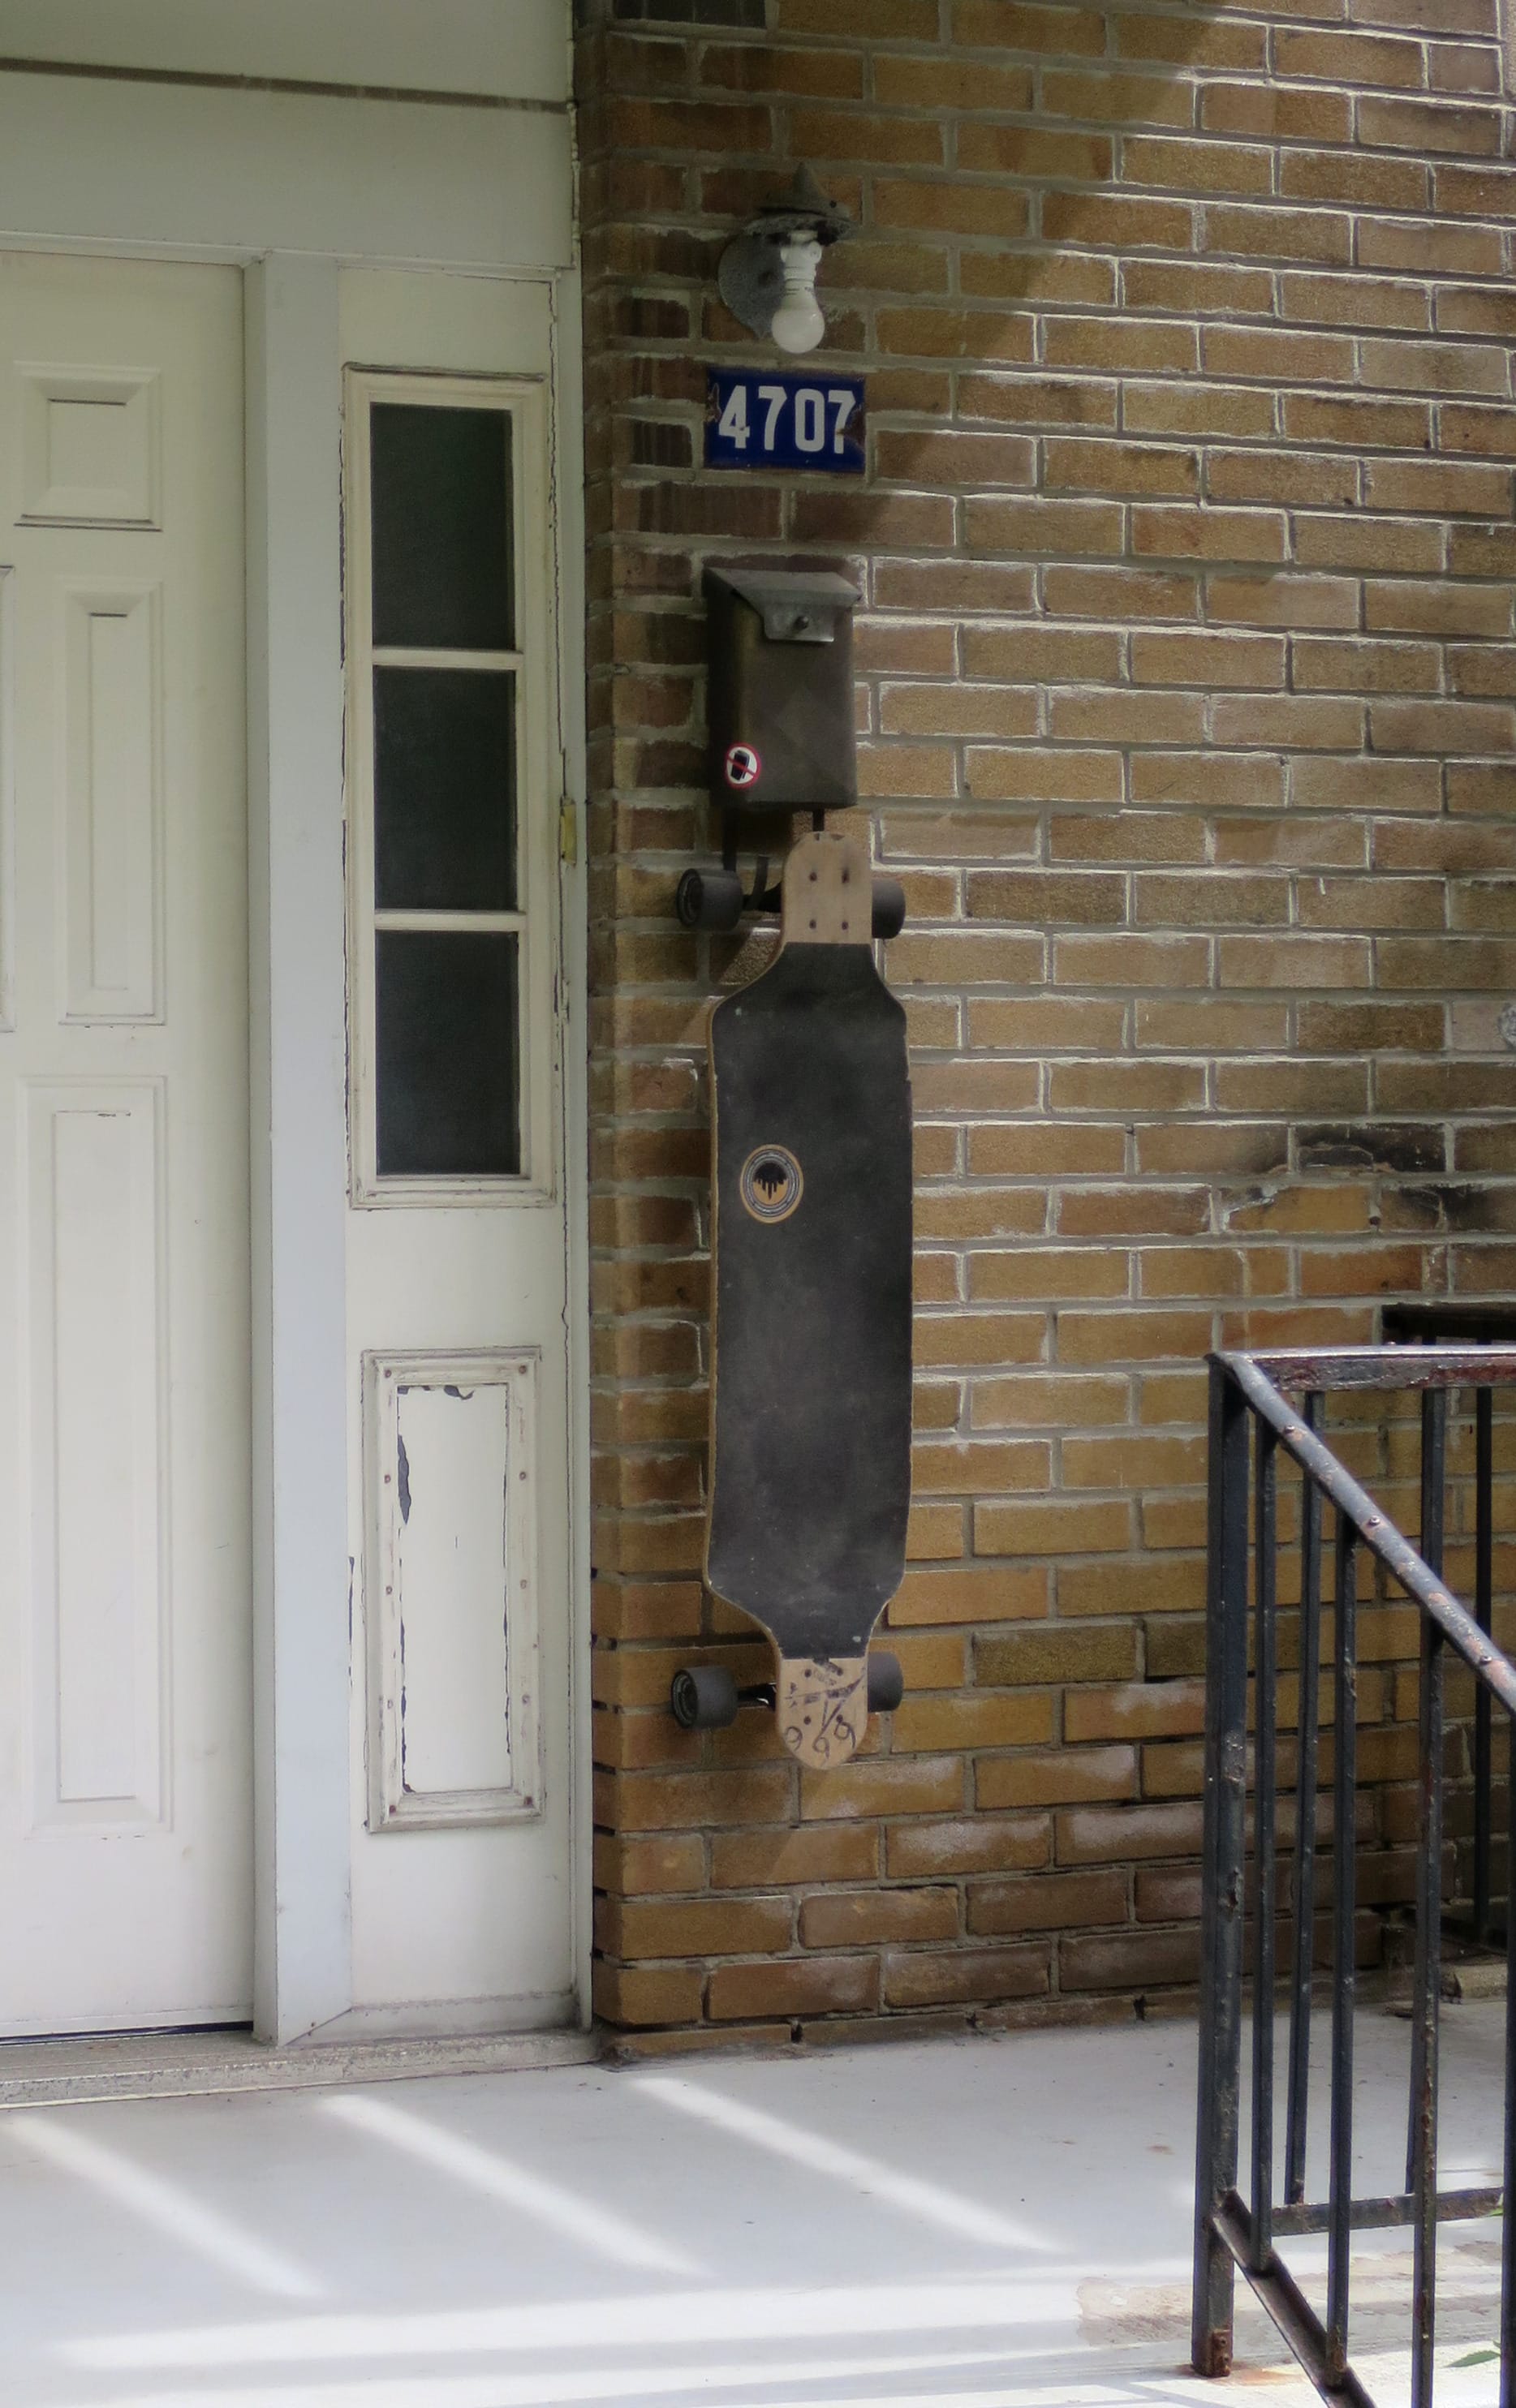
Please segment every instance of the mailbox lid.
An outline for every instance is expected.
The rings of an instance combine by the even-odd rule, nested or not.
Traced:
[[[706,571],[707,591],[726,591],[746,603],[758,614],[765,638],[772,642],[827,644],[836,641],[840,619],[856,609],[860,596],[848,580],[834,572],[772,569],[726,569],[711,566]]]

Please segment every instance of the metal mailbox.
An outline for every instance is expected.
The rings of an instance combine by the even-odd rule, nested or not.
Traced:
[[[705,571],[709,655],[708,721],[711,745],[711,798],[723,812],[832,811],[857,801],[852,624],[859,595],[846,578],[830,571],[712,566]]]

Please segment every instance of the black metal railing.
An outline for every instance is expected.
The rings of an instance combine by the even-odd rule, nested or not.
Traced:
[[[1516,1718],[1516,1670],[1489,1636],[1493,1459],[1493,1392],[1516,1383],[1516,1348],[1476,1342],[1211,1356],[1203,1943],[1192,2354],[1196,2372],[1221,2376],[1231,2369],[1234,2273],[1239,2267],[1324,2399],[1374,2407],[1350,2360],[1350,2243],[1355,2230],[1412,2227],[1411,2408],[1432,2408],[1437,2223],[1495,2214],[1516,2180],[1511,2066],[1516,2057],[1516,1965],[1508,1961],[1504,2186],[1439,2191],[1436,2172],[1444,1827],[1444,1671],[1448,1652],[1471,1670],[1486,1710],[1485,1794],[1489,1794],[1488,1713],[1493,1705]],[[1356,1987],[1358,1586],[1362,1558],[1370,1557],[1419,1611],[1420,1650],[1415,1953],[1405,2189],[1379,2198],[1353,2197],[1353,2015]],[[1278,1748],[1278,1474],[1281,1451],[1302,1473],[1300,1636],[1282,2201],[1277,2200],[1274,2159]],[[1307,2147],[1320,1743],[1318,1670],[1323,1625],[1323,1509],[1335,1514],[1332,1598],[1331,2055],[1327,2199],[1307,2199]],[[1322,1439],[1326,1397],[1334,1391],[1421,1392],[1420,1551],[1413,1547]],[[1476,1394],[1476,1567],[1485,1627],[1442,1582],[1450,1394],[1464,1386]],[[1516,2217],[1504,2218],[1499,2341],[1501,2408],[1516,2408]],[[1249,2197],[1238,2190],[1245,1927],[1252,1904],[1251,2160]],[[1324,2321],[1279,2255],[1279,2242],[1321,2233],[1328,2243]],[[1249,1610],[1253,1635],[1252,1848],[1248,1850]],[[1516,1879],[1516,1829],[1510,1830],[1505,1874]],[[1508,1945],[1516,1956],[1516,1922],[1508,1896]],[[1489,1821],[1482,1861],[1488,1917]]]
[[[1493,1768],[1491,1696],[1481,1684],[1475,1698],[1472,1778],[1472,1858],[1465,1912],[1443,1918],[1484,1946],[1506,1941],[1504,1904],[1492,1899]],[[1494,1298],[1469,1303],[1440,1301],[1385,1306],[1382,1330],[1387,1342],[1396,1344],[1509,1345],[1516,1342],[1516,1308]],[[1492,1629],[1494,1534],[1493,1425],[1494,1390],[1485,1385],[1475,1392],[1476,1520],[1473,1596],[1475,1616],[1484,1632]]]

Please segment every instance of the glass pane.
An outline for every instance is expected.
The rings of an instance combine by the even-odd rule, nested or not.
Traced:
[[[370,421],[373,619],[372,640],[377,645],[491,650],[514,649],[514,601],[513,586],[511,421],[502,409],[375,403]]]
[[[516,909],[514,678],[512,672],[380,667],[374,677],[375,780],[375,899],[377,908],[511,910]]]
[[[381,1176],[509,1175],[520,1171],[518,1086],[518,938],[513,934],[380,930],[376,936],[377,1167]]]

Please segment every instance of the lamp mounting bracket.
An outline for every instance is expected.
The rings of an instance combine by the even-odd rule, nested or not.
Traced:
[[[787,194],[761,207],[720,256],[718,288],[729,309],[752,334],[767,339],[787,289],[783,253],[787,247],[812,243],[821,251],[854,233],[854,222],[841,206],[829,200],[809,167],[801,165]]]

